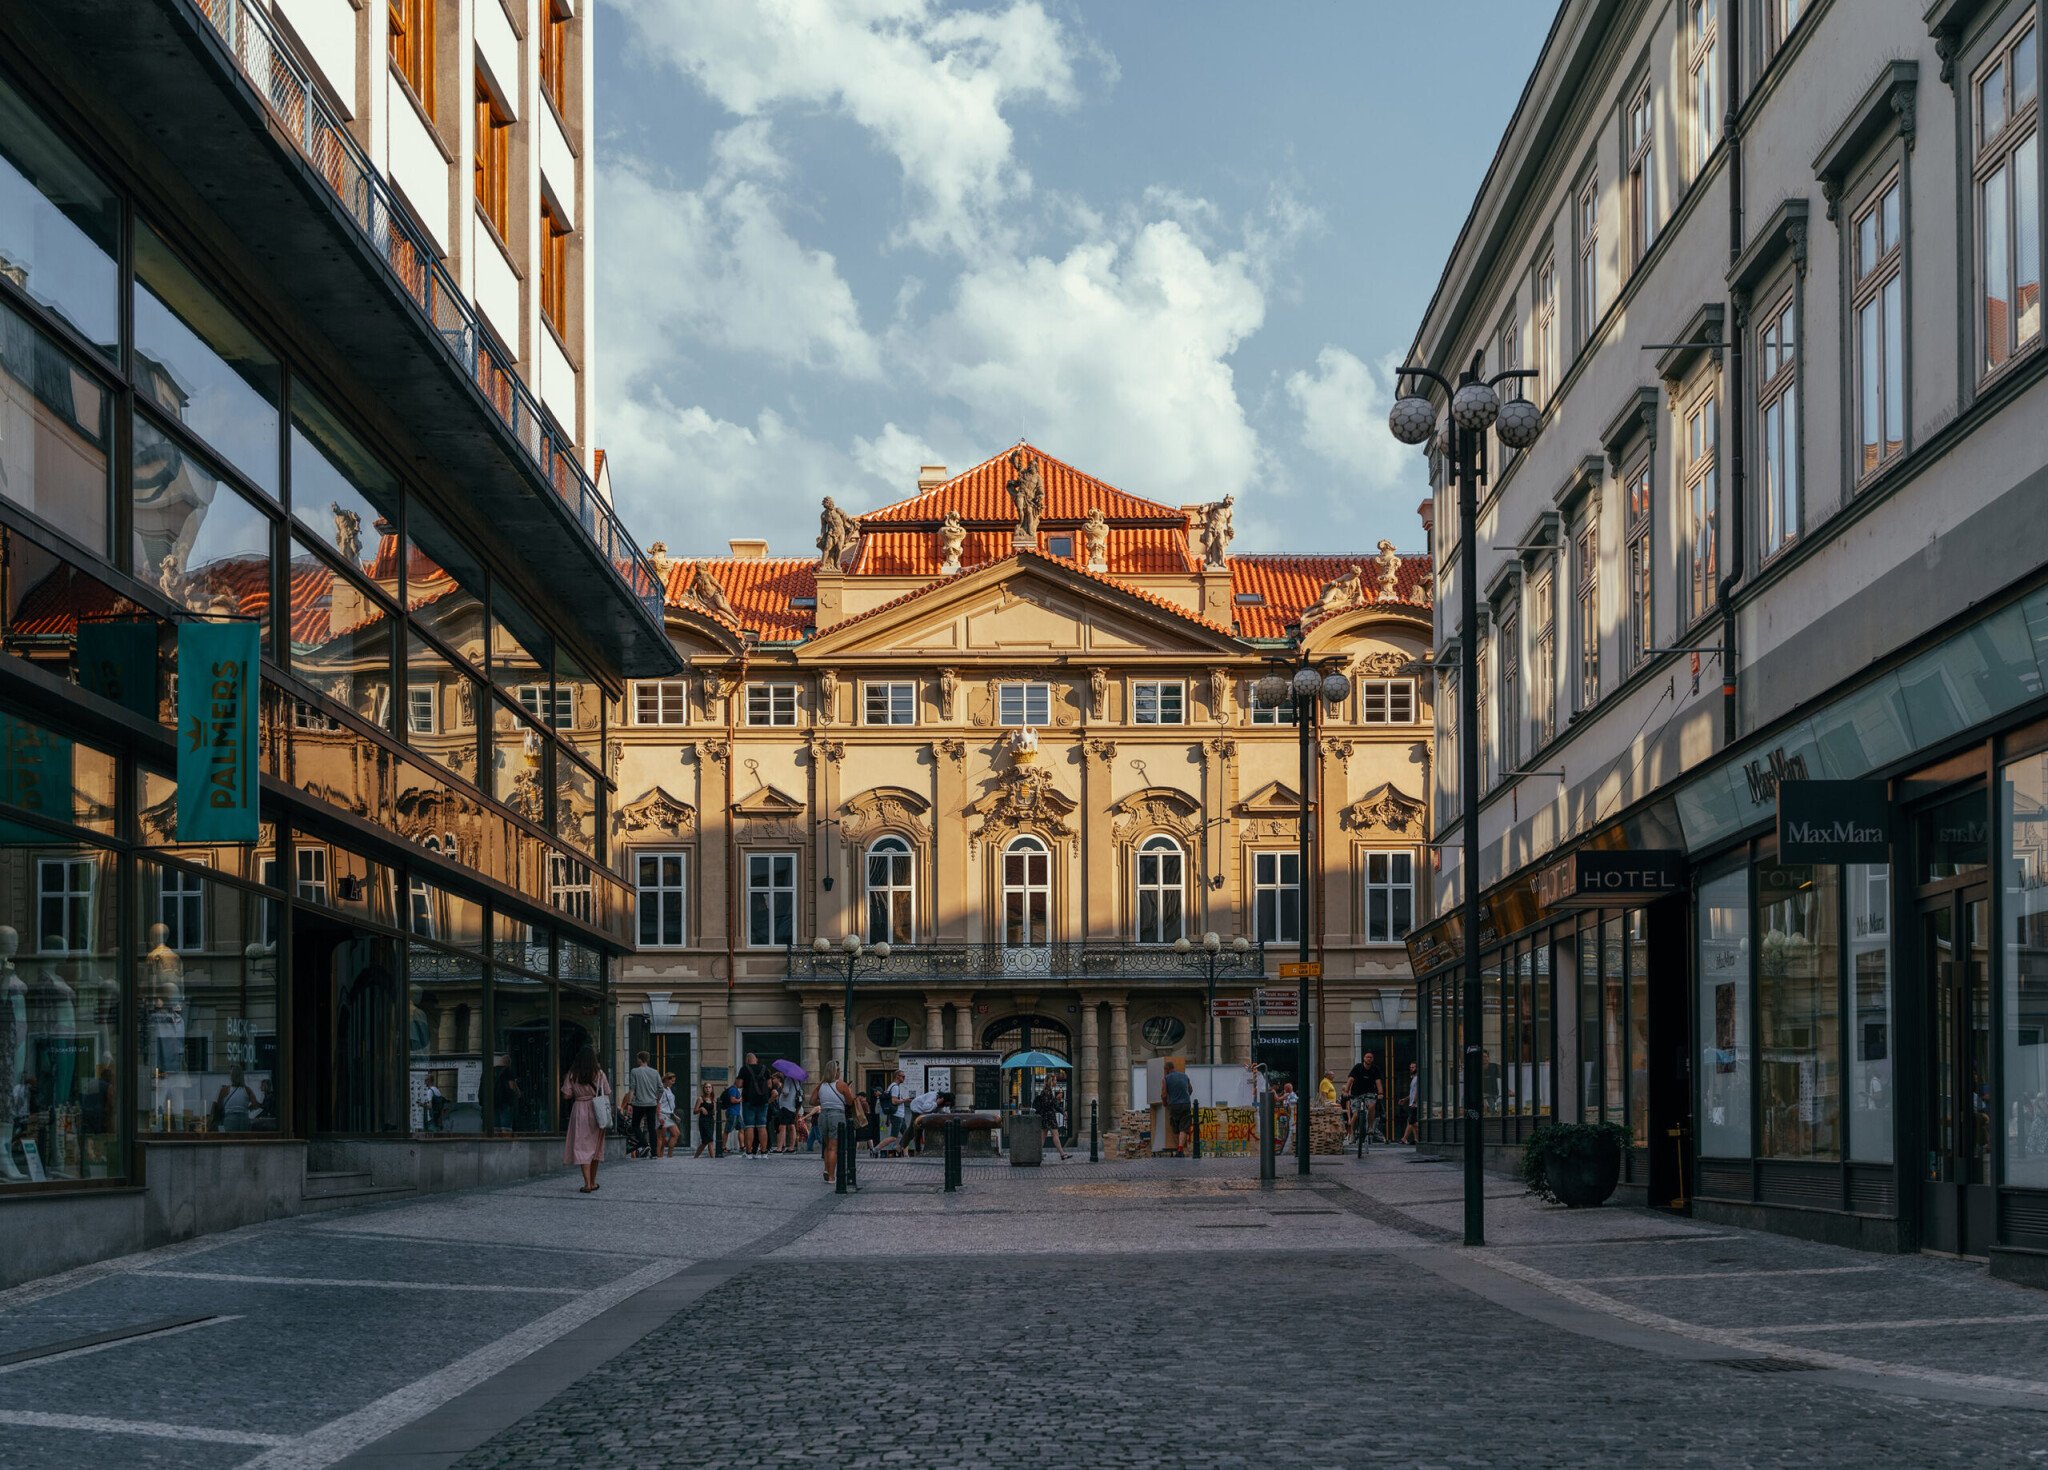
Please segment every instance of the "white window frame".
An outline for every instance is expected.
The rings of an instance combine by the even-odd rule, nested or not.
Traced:
[[[744,691],[744,725],[757,728],[792,728],[798,724],[798,687],[794,682],[776,681],[748,681]]]
[[[37,858],[37,952],[43,954],[88,954],[92,952],[99,867],[96,858],[61,856]],[[58,923],[50,924],[53,904]]]
[[[572,728],[574,720],[573,708],[574,702],[573,690],[536,683],[527,683],[516,686],[515,696],[519,704],[534,720],[545,728],[556,730]]]
[[[1543,749],[1556,735],[1556,578],[1554,565],[1547,557],[1544,564],[1531,574],[1528,593],[1532,631],[1528,694],[1536,732],[1535,749]]]
[[[1535,271],[1532,295],[1532,331],[1538,375],[1531,392],[1531,398],[1541,408],[1547,408],[1560,380],[1560,357],[1558,292],[1555,258],[1553,253],[1546,255]]]
[[[673,848],[637,848],[632,851],[636,904],[636,949],[643,951],[680,949],[687,947],[689,939],[688,904],[689,850]],[[647,937],[650,915],[654,920],[656,938],[651,941]],[[668,934],[673,919],[673,938]]]
[[[1299,853],[1292,849],[1261,849],[1252,851],[1252,924],[1255,942],[1263,944],[1294,944],[1300,942],[1301,894]],[[1283,922],[1286,917],[1282,896],[1293,895],[1292,925]],[[1293,864],[1294,881],[1285,881],[1286,868]],[[1267,904],[1270,897],[1272,924],[1267,923]]]
[[[1051,946],[1052,852],[1047,843],[1032,834],[1017,835],[1004,847],[1000,859],[1000,908],[996,927],[1005,950],[1041,950]],[[1015,937],[1010,919],[1011,898],[1022,899],[1023,937]],[[1025,865],[1022,879],[1011,878],[1011,858],[1021,858]],[[1042,877],[1031,877],[1034,861]]]
[[[1574,204],[1575,242],[1577,253],[1577,307],[1580,317],[1579,343],[1582,347],[1590,341],[1600,321],[1599,290],[1599,194],[1597,173],[1590,173],[1577,191]]]
[[[916,849],[907,839],[896,833],[885,833],[872,841],[863,854],[863,874],[865,930],[869,943],[887,942],[893,945],[913,945],[916,941]],[[881,882],[876,882],[878,862],[886,865]],[[878,926],[877,899],[883,904],[880,915],[885,921]]]
[[[876,681],[862,684],[862,722],[867,725],[901,727],[918,724],[917,687],[915,681]],[[878,697],[883,718],[876,718]]]
[[[689,694],[687,682],[682,679],[632,681],[631,726],[643,728],[684,726],[689,723]]]
[[[1265,704],[1258,695],[1256,679],[1247,683],[1242,701],[1248,724],[1268,726],[1295,726],[1298,716],[1294,699],[1291,694],[1275,705]]]
[[[746,947],[753,949],[785,949],[794,943],[797,930],[796,899],[800,856],[795,850],[759,849],[745,852],[745,899]],[[756,899],[765,902],[765,926],[756,926]],[[787,863],[786,879],[776,874],[777,859]],[[785,928],[787,937],[778,942],[776,935],[777,928]]]
[[[1679,446],[1684,457],[1684,502],[1686,510],[1687,627],[1713,612],[1719,572],[1718,383],[1711,382],[1685,409]]]
[[[1503,779],[1522,766],[1522,735],[1523,723],[1520,651],[1520,611],[1517,603],[1510,601],[1501,609],[1494,644],[1497,651],[1495,661],[1499,695],[1498,703],[1500,768]]]
[[[1976,380],[1988,382],[2041,342],[2041,253],[2039,37],[2031,5],[2027,19],[2012,27],[1973,74],[1968,96],[1972,147],[1975,327],[1980,337]],[[1997,231],[2004,260],[2004,320],[1994,333],[1988,248],[1992,233],[1990,206],[1994,193],[2004,218]],[[2024,194],[2031,185],[2033,243],[2031,333],[2023,327],[2029,316],[2019,305]],[[1995,72],[1999,78],[1998,105],[2002,115],[1995,127],[1987,127],[1984,88]],[[2019,48],[2027,42],[2035,53],[2026,96],[2019,92]]]
[[[550,907],[585,923],[591,922],[594,910],[593,871],[589,863],[562,853],[548,853]]]
[[[1852,482],[1859,483],[1872,478],[1904,454],[1906,433],[1905,326],[1903,239],[1906,229],[1902,171],[1894,167],[1880,178],[1851,217],[1849,236],[1851,287],[1849,320],[1853,395]],[[1871,252],[1865,252],[1865,224],[1869,224]],[[1895,201],[1893,221],[1887,219],[1888,201]],[[1873,447],[1875,457],[1865,458],[1865,445]],[[1898,438],[1888,437],[1891,427],[1898,428]]]
[[[290,698],[290,721],[293,728],[308,731],[332,731],[339,728],[338,722],[308,701]]]
[[[1795,542],[1801,533],[1801,432],[1798,361],[1800,333],[1797,320],[1797,292],[1789,287],[1757,320],[1757,406],[1761,549],[1764,561]]]
[[[1575,709],[1581,712],[1590,711],[1599,701],[1601,687],[1599,581],[1600,573],[1598,516],[1590,511],[1573,540]]]
[[[438,685],[434,683],[410,683],[407,687],[407,734],[412,735],[431,735],[439,733],[438,704]]]
[[[1418,705],[1415,680],[1407,678],[1361,678],[1359,682],[1359,723],[1367,725],[1401,726],[1412,725],[1417,722]]]
[[[438,938],[438,927],[435,903],[436,891],[425,875],[415,871],[408,878],[408,934],[430,940]],[[443,850],[439,836],[429,833],[420,843],[426,851],[440,854]],[[453,842],[451,833],[449,846],[452,853]]]
[[[1366,944],[1400,944],[1413,928],[1416,918],[1415,895],[1416,852],[1414,848],[1370,849],[1364,855],[1364,889],[1363,928]],[[1385,928],[1376,934],[1374,907],[1376,898],[1383,902],[1385,910]],[[1406,909],[1407,921],[1405,926],[1396,927],[1398,910],[1403,903]]]
[[[299,900],[324,905],[330,904],[329,890],[328,854],[325,848],[301,843],[293,847],[294,879],[293,895]]]
[[[1626,665],[1631,671],[1645,661],[1654,642],[1655,586],[1655,489],[1652,456],[1646,452],[1633,462],[1622,483],[1625,528],[1624,559],[1626,618]]]
[[[1011,681],[998,684],[996,692],[997,724],[1001,726],[1040,728],[1051,723],[1051,685],[1043,681]]]
[[[1143,838],[1136,849],[1133,866],[1135,891],[1133,917],[1135,942],[1142,945],[1170,945],[1187,934],[1186,852],[1180,841],[1165,833],[1155,833]],[[1173,921],[1167,921],[1167,898],[1173,898]],[[1147,900],[1151,900],[1151,913],[1147,914]]]
[[[1186,688],[1184,680],[1133,680],[1131,686],[1132,708],[1132,723],[1143,725],[1180,725],[1186,722]]]
[[[166,929],[165,943],[175,952],[187,954],[202,952],[205,948],[207,880],[198,874],[167,864],[158,864],[157,870],[156,918]]]
[[[1657,234],[1655,125],[1654,94],[1651,81],[1645,78],[1634,94],[1624,115],[1627,174],[1628,235],[1631,270],[1640,265],[1654,243]]]
[[[1689,0],[1683,15],[1687,42],[1688,108],[1692,146],[1691,165],[1693,178],[1700,176],[1718,143],[1722,121],[1721,82],[1718,63],[1719,13],[1720,0]]]

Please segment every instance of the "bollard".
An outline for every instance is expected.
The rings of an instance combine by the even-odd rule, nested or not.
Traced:
[[[848,1121],[843,1120],[838,1128],[838,1151],[835,1172],[835,1193],[846,1194],[850,1188],[851,1152],[852,1144],[851,1129]]]
[[[847,1181],[850,1192],[858,1192],[857,1129],[852,1115],[849,1113],[847,1124],[847,1146],[843,1151]]]
[[[1098,1100],[1090,1099],[1089,1145],[1089,1161],[1092,1164],[1100,1161],[1099,1145]]]
[[[1276,1140],[1274,1097],[1270,1091],[1261,1092],[1258,1101],[1258,1143],[1260,1155],[1259,1176],[1262,1186],[1271,1185],[1275,1179]]]
[[[1198,1103],[1193,1106],[1192,1157],[1198,1161],[1202,1155],[1203,1110]]]
[[[947,1122],[945,1129],[943,1152],[944,1192],[953,1192],[960,1188],[961,1180],[961,1149],[962,1131],[957,1123]]]

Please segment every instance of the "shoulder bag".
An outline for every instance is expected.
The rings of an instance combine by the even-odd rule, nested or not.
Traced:
[[[612,1125],[613,1111],[607,1080],[599,1073],[598,1089],[591,1099],[595,1120],[601,1132],[608,1131]]]

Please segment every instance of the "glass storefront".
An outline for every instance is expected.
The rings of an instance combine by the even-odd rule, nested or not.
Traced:
[[[2004,1137],[2003,1183],[2013,1186],[2048,1189],[2048,752],[2006,763],[2002,773],[1999,817],[2005,940],[2002,956],[2002,1104],[1999,1120]]]

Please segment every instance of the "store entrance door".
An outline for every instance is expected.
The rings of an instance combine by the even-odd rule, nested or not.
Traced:
[[[1361,1029],[1359,1033],[1359,1058],[1367,1051],[1373,1052],[1383,1082],[1381,1128],[1387,1142],[1398,1143],[1406,1120],[1405,1112],[1410,1066],[1419,1058],[1415,1031]],[[1341,1098],[1348,1085],[1344,1076],[1335,1079]]]
[[[1992,1127],[1990,1082],[1992,1026],[1989,968],[1989,907],[1986,887],[1969,884],[1920,903],[1917,917],[1927,1010],[1923,1027],[1927,1108],[1924,1126],[1926,1153],[1922,1175],[1922,1246],[1931,1251],[1986,1256],[1994,1237],[1994,1192],[1990,1184]]]
[[[401,1025],[398,948],[394,940],[345,925],[304,909],[295,914],[292,937],[294,1056],[293,1130],[296,1137],[311,1137],[314,1133],[373,1134],[402,1131],[406,1119],[404,1029]]]

